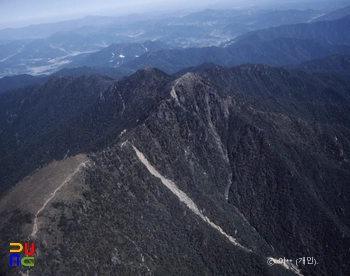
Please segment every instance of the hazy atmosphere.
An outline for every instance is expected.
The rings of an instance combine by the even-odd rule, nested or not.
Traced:
[[[25,26],[29,24],[34,24],[64,20],[91,15],[106,15],[110,16],[117,15],[124,15],[132,13],[137,13],[188,8],[210,7],[214,4],[228,2],[226,1],[212,1],[208,0],[198,1],[185,1],[187,0],[168,1],[154,0],[148,1],[130,0],[132,1],[92,0],[68,0],[56,1],[36,0],[32,1],[20,0],[12,1],[0,1],[0,29],[14,27],[18,27]],[[239,5],[244,1],[236,0],[229,2]]]
[[[174,0],[164,1],[116,0],[0,0],[0,276],[79,275],[143,275],[216,275],[289,276],[350,275],[350,0]]]
[[[0,1],[0,29],[9,28],[16,28],[34,24],[47,23],[73,19],[83,17],[89,15],[117,16],[135,13],[143,13],[148,12],[185,10],[192,11],[208,8],[237,8],[255,5],[262,5],[267,3],[275,7],[282,5],[288,5],[293,6],[293,3],[303,3],[307,8],[311,8],[316,1],[305,1],[296,0],[292,1],[278,0],[270,0],[260,1],[252,0],[244,1],[240,0],[224,1],[216,1],[208,0],[196,1],[176,0],[166,1],[154,0],[146,1],[132,0],[128,1],[96,0],[65,0],[57,1],[35,0],[28,1],[24,0],[15,0],[11,1]],[[347,1],[317,1],[318,8],[321,8],[320,3],[328,3],[335,6],[338,3]]]

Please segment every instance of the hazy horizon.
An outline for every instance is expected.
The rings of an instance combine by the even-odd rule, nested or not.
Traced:
[[[56,2],[41,0],[30,1],[22,0],[14,0],[7,2],[0,1],[0,29],[25,27],[29,25],[45,23],[52,23],[67,20],[71,20],[81,18],[88,16],[124,16],[135,13],[162,12],[184,9],[196,9],[207,8],[222,3],[227,3],[228,1],[220,1],[203,0],[199,2],[190,2],[185,0],[169,1],[165,2],[160,0],[142,1],[136,0],[122,1],[102,0],[98,1],[94,0],[63,0]],[[246,1],[237,0],[228,2],[234,4],[238,4]]]
[[[14,0],[12,1],[0,1],[0,29],[25,27],[26,26],[45,23],[51,23],[82,18],[88,16],[124,16],[135,13],[166,12],[180,10],[196,11],[208,8],[228,8],[247,7],[253,5],[262,5],[266,4],[280,6],[305,5],[304,1],[298,0],[265,0],[261,1],[253,0],[233,0],[229,1],[225,0],[218,0],[214,1],[210,0],[195,1],[179,0],[173,0],[165,2],[160,0],[141,1],[137,0],[122,1],[102,0],[62,0],[57,2],[42,0],[29,1],[23,0]],[[346,2],[341,0],[330,1],[328,0],[323,0],[322,3]],[[314,0],[310,0],[306,3],[314,2]]]

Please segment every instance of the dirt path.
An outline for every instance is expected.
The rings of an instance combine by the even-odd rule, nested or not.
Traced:
[[[70,181],[73,176],[84,166],[85,168],[86,163],[90,161],[86,161],[84,162],[79,164],[77,168],[74,171],[74,172],[69,175],[54,191],[51,195],[44,203],[42,207],[36,212],[33,225],[32,232],[29,237],[29,238],[35,236],[38,230],[38,215],[44,210],[47,205],[55,196],[58,190],[60,190],[66,183]]]

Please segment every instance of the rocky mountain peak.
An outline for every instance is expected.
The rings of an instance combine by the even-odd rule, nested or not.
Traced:
[[[14,212],[6,212],[6,204],[0,204],[0,217],[3,221],[1,243],[4,248],[8,245],[8,240],[29,238],[34,240],[40,252],[37,263],[31,272],[41,275],[48,269],[54,270],[59,262],[58,273],[62,275],[74,274],[78,271],[85,273],[130,274],[189,275],[193,273],[227,275],[240,274],[243,263],[251,275],[329,274],[336,268],[327,262],[337,251],[337,258],[345,263],[349,257],[348,246],[350,240],[348,203],[349,193],[347,188],[350,177],[349,78],[325,74],[322,78],[297,69],[284,69],[258,65],[244,65],[230,68],[216,66],[174,77],[154,68],[148,67],[118,81],[96,77],[58,78],[38,87],[35,100],[31,93],[26,94],[23,89],[1,94],[3,109],[20,110],[22,101],[31,102],[26,111],[11,117],[7,112],[1,113],[1,148],[0,171],[4,203],[17,196],[8,190],[17,182],[15,193],[32,185],[30,196],[41,194],[48,194],[47,201],[40,200],[26,208],[24,203]],[[267,257],[275,260],[288,253],[292,259],[305,251],[314,253],[318,266],[300,267],[277,265],[267,266]],[[95,267],[84,259],[92,249],[99,256]],[[9,273],[10,267],[1,268],[1,273]],[[55,96],[54,101],[44,96],[49,93]],[[63,106],[67,112],[57,113],[58,108]],[[33,184],[41,179],[50,183]]]

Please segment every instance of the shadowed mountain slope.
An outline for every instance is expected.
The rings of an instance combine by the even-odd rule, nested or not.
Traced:
[[[311,72],[329,72],[338,73],[346,75],[350,75],[350,56],[337,55],[333,55],[331,56],[319,59],[313,60],[300,64],[298,67],[304,70]]]
[[[155,91],[162,90],[171,77],[156,69],[145,69],[136,73],[132,76],[119,82],[99,76],[67,77],[54,78],[40,86],[31,86],[7,92],[0,94],[0,100],[3,112],[0,120],[1,138],[1,157],[0,161],[2,165],[1,174],[1,188],[3,192],[8,182],[17,181],[34,169],[39,164],[44,164],[53,159],[61,159],[67,154],[73,154],[90,150],[98,145],[103,145],[114,135],[121,132],[124,128],[132,126],[143,120],[154,107],[159,100],[163,98],[162,93],[154,93]],[[23,171],[19,174],[17,170],[19,164]],[[147,89],[141,85],[147,84]],[[158,74],[151,74],[149,70]]]
[[[37,218],[40,223],[37,233],[33,236],[40,254],[36,256],[36,265],[28,274],[39,275],[55,272],[69,274],[174,275],[298,275],[348,275],[350,268],[348,264],[350,243],[350,214],[348,206],[350,171],[350,80],[342,75],[324,74],[322,78],[297,69],[272,68],[268,66],[248,64],[230,68],[211,66],[195,73],[190,72],[175,78],[153,68],[147,68],[119,81],[110,80],[95,76],[53,79],[41,86],[3,93],[1,103],[6,102],[8,110],[2,113],[2,142],[4,146],[1,175],[9,175],[13,169],[12,178],[5,178],[7,186],[1,189],[6,190],[15,183],[15,172],[21,172],[21,178],[51,160],[84,152],[88,154],[89,161],[86,167],[75,168],[81,172],[79,186],[74,179],[65,182],[66,190],[75,189],[76,197],[66,200],[67,191],[63,189]],[[10,218],[2,226],[1,245],[5,247],[9,239],[29,237],[35,214],[22,209],[10,214],[0,213]],[[303,257],[315,257],[317,265],[299,265],[297,270],[277,264],[271,267],[267,264],[267,257],[297,259]],[[17,271],[5,266],[1,272],[13,274]],[[45,97],[46,93],[58,98],[51,102]],[[23,133],[16,134],[24,128],[26,140]],[[36,101],[34,95],[42,95]]]
[[[82,66],[84,67],[72,68],[66,68],[62,69],[55,73],[49,76],[44,75],[40,76],[22,75],[17,75],[8,77],[4,77],[0,79],[0,92],[4,92],[4,91],[18,88],[32,84],[42,84],[49,80],[50,78],[54,77],[81,76],[92,75],[97,74],[115,79],[119,79],[125,76],[130,75],[136,71],[124,68],[104,67],[92,67]]]

